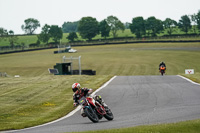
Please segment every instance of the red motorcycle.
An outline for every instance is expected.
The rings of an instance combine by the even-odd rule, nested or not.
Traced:
[[[82,97],[79,101],[79,105],[80,103],[83,107],[84,111],[86,115],[91,121],[95,123],[99,122],[99,119],[102,119],[104,116],[107,120],[111,121],[109,120],[113,120],[114,117],[110,109],[107,107],[102,106],[98,101],[96,101],[91,97]]]
[[[164,72],[165,74],[166,67],[163,65],[161,65],[160,68],[160,72],[163,77]]]

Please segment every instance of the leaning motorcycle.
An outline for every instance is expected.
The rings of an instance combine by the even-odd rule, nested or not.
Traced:
[[[95,123],[100,122],[98,121],[104,117],[108,120],[111,121],[109,120],[113,120],[114,117],[110,109],[107,107],[102,106],[98,101],[96,101],[91,97],[83,97],[79,100],[79,104],[81,104],[84,111],[86,115],[91,121]]]
[[[165,66],[161,65],[160,68],[160,72],[162,76],[164,75],[166,68]]]

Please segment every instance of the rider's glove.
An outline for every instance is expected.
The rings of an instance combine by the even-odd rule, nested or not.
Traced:
[[[88,93],[89,95],[94,91],[92,89],[89,89]]]

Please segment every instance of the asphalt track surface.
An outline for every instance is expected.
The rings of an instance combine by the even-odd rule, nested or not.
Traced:
[[[131,127],[139,125],[143,125],[176,122],[188,120],[199,119],[200,117],[200,85],[192,83],[184,79],[179,76],[118,76],[105,87],[97,93],[103,97],[105,101],[111,109],[114,115],[114,121],[108,121],[104,118],[98,123],[93,123],[87,118],[82,118],[80,115],[80,110],[73,115],[67,118],[60,121],[42,126],[16,131],[11,131],[18,133],[58,133],[80,131],[97,130],[106,129],[127,127]]]

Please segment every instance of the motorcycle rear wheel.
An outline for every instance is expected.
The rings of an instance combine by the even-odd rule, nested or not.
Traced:
[[[95,123],[99,122],[99,119],[95,112],[90,108],[86,108],[84,109],[85,113],[91,121]]]

